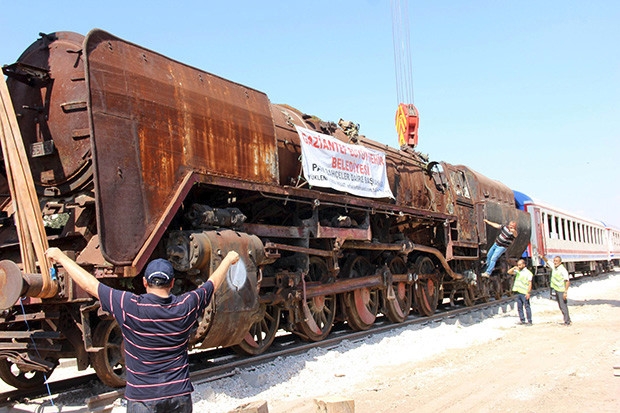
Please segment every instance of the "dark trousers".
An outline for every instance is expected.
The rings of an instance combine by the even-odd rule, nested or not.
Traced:
[[[532,316],[531,311],[530,300],[526,299],[526,295],[521,293],[517,293],[516,298],[518,314],[521,322],[524,323],[526,322],[526,319],[524,315],[524,307],[525,309],[525,315],[527,316],[527,322],[532,324]]]
[[[191,394],[182,396],[175,397],[154,401],[141,402],[127,400],[127,413],[191,413],[193,409]]]
[[[566,324],[570,324],[571,322],[568,309],[567,300],[564,299],[564,292],[562,292],[556,291],[556,300],[562,313],[564,319],[564,323]]]

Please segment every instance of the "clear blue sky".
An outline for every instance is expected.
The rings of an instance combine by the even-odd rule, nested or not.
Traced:
[[[454,0],[432,1],[411,0],[408,4],[414,101],[420,112],[419,149],[434,159],[466,165],[521,192],[561,208],[620,227],[620,53],[620,0],[546,0],[540,1]],[[362,134],[395,147],[394,114],[397,106],[390,2],[386,0],[330,1],[175,1],[30,1],[0,0],[0,64],[12,63],[38,36],[38,32],[73,31],[84,34],[97,27],[190,65],[265,92],[273,103],[286,103],[327,120],[348,119],[360,124]]]

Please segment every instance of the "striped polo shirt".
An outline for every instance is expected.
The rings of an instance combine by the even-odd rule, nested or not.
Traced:
[[[125,291],[113,289],[103,284],[99,285],[98,291],[102,309],[112,314],[120,326],[123,336],[126,367],[126,384],[125,396],[128,400],[139,401],[150,401],[189,394],[194,390],[189,377],[188,344],[190,333],[192,328],[211,299],[214,288],[212,282],[208,281],[200,287],[179,296],[171,295],[166,299],[150,293],[138,295]]]
[[[513,234],[507,226],[502,226],[502,227],[495,241],[499,246],[507,248],[511,245],[515,238]]]

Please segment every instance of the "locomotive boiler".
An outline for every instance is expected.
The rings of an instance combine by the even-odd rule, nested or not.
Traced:
[[[271,103],[266,94],[181,63],[97,29],[84,36],[68,32],[45,33],[13,63],[3,67],[30,166],[49,244],[61,248],[101,281],[116,288],[142,293],[141,274],[148,261],[161,256],[173,262],[177,274],[173,292],[182,293],[202,284],[230,249],[240,252],[243,265],[218,292],[193,334],[191,344],[194,348],[227,347],[251,356],[265,352],[281,328],[313,342],[327,338],[335,321],[344,321],[354,330],[367,330],[382,313],[394,323],[405,321],[411,311],[430,316],[443,301],[471,303],[499,297],[511,285],[505,273],[506,260],[518,258],[531,238],[529,214],[515,208],[512,190],[465,166],[431,161],[411,147],[393,148],[359,135],[354,123],[324,121],[287,105]],[[0,378],[18,388],[38,386],[63,358],[75,358],[80,371],[92,365],[103,382],[112,386],[124,385],[120,329],[110,317],[59,268],[53,282],[59,287],[54,297],[43,297],[38,287],[48,274],[24,272],[18,232],[12,220],[12,201],[7,187],[0,201],[4,215],[0,229],[0,284],[8,287],[2,291],[0,326]],[[388,192],[376,198],[312,183],[301,161],[301,129],[346,146],[382,158]],[[484,225],[483,218],[498,222],[517,221],[520,234],[489,281],[480,277],[481,267],[496,230]],[[335,163],[341,173],[368,172],[365,166]],[[8,170],[4,170],[0,185],[5,187]]]

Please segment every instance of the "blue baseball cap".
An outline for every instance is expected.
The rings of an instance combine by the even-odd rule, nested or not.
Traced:
[[[165,259],[159,258],[150,262],[147,266],[145,270],[145,277],[148,283],[154,285],[166,285],[170,283],[174,278],[174,269],[171,263]]]

